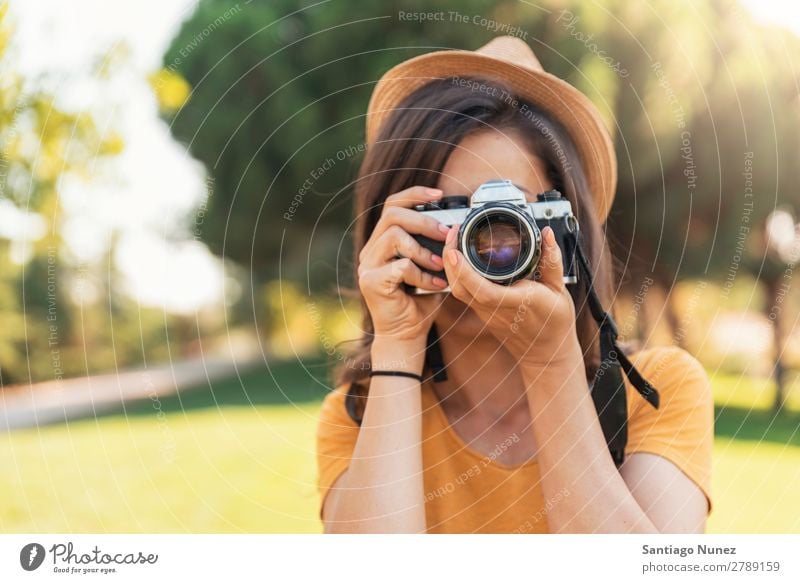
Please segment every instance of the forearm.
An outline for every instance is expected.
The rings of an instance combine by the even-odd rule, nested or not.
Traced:
[[[376,376],[371,379],[369,395],[357,441],[349,467],[338,490],[335,503],[330,513],[330,530],[342,532],[425,532],[425,519],[421,441],[421,417],[420,384],[417,380],[403,377]],[[424,342],[418,346],[403,346],[396,343],[384,343],[376,340],[371,351],[374,370],[389,369],[421,373],[424,357]]]
[[[568,492],[547,512],[548,524],[553,532],[653,533],[658,531],[635,500],[611,459],[587,385],[580,350],[579,346],[567,366],[543,367],[537,370],[523,369],[533,424],[534,435],[538,446],[537,457],[540,469],[545,500],[553,500],[564,488]]]

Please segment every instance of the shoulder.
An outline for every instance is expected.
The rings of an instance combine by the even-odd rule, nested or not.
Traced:
[[[316,441],[317,450],[318,485],[323,503],[327,493],[341,475],[347,468],[359,434],[359,426],[350,418],[346,408],[346,398],[349,387],[345,385],[331,391],[323,400],[318,421]]]
[[[675,346],[657,346],[631,354],[630,359],[644,377],[659,391],[661,399],[660,409],[673,408],[679,405],[683,408],[688,407],[710,407],[713,402],[710,380],[702,364],[686,350]],[[634,397],[638,401],[643,401],[636,393]]]
[[[660,440],[674,444],[684,441],[688,444],[713,440],[714,407],[711,384],[705,369],[697,359],[685,350],[677,347],[654,347],[630,356],[631,360],[641,373],[659,392],[660,407],[656,409],[643,399],[627,380],[630,441],[649,440]]]
[[[630,357],[631,360],[644,375],[645,371],[650,377],[671,377],[676,373],[680,372],[697,374],[701,373],[705,376],[705,371],[701,363],[685,349],[675,346],[656,346],[633,353]]]
[[[342,385],[335,388],[328,393],[323,400],[320,412],[320,430],[322,430],[327,426],[330,428],[338,428],[342,429],[351,428],[357,428],[358,426],[348,413],[346,406],[346,399],[349,389],[349,385]]]
[[[316,438],[318,459],[321,473],[325,473],[329,466],[333,465],[337,470],[342,470],[337,466],[349,457],[355,445],[359,432],[359,427],[348,414],[345,404],[348,386],[336,388],[327,395],[323,401],[318,421]]]

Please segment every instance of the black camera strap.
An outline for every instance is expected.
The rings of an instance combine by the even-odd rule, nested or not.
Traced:
[[[427,345],[425,357],[425,364],[432,374],[432,378],[434,382],[441,382],[446,381],[448,377],[441,347],[437,328],[434,322],[429,330],[426,343]]]
[[[591,386],[591,393],[603,433],[615,464],[619,466],[624,460],[624,450],[627,443],[627,399],[626,390],[622,375],[624,373],[641,396],[656,409],[659,407],[659,393],[639,372],[618,345],[618,329],[611,315],[605,311],[596,293],[593,283],[593,274],[588,260],[584,252],[581,233],[577,229],[573,234],[576,251],[575,256],[587,294],[587,300],[591,314],[599,326],[600,340],[600,365]]]

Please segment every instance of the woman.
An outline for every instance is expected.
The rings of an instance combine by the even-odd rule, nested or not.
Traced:
[[[615,292],[611,260],[602,229],[616,185],[616,161],[609,137],[590,101],[568,84],[544,72],[528,46],[517,38],[499,37],[477,51],[447,51],[423,55],[392,68],[377,85],[368,109],[368,149],[356,188],[356,238],[357,278],[365,313],[362,348],[340,371],[339,387],[325,398],[317,437],[323,523],[327,532],[703,532],[708,512],[713,415],[709,381],[696,359],[678,348],[655,348],[629,355],[643,375],[661,392],[661,408],[653,409],[627,383],[628,435],[624,464],[614,466],[588,389],[599,368],[598,333],[582,292],[563,283],[561,253],[550,229],[545,227],[538,276],[505,286],[489,282],[468,265],[456,244],[457,224],[450,229],[413,208],[449,195],[467,195],[490,179],[509,179],[534,200],[537,193],[558,188],[571,203],[580,225],[597,295],[608,308]],[[428,334],[434,323],[448,378],[434,383],[426,358]],[[420,246],[413,234],[445,242],[441,257]],[[439,293],[449,285],[449,293],[408,294],[408,285]],[[447,281],[430,273],[444,270]]]

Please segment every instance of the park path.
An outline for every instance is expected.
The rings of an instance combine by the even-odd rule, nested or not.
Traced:
[[[223,355],[209,355],[133,370],[32,384],[8,386],[0,389],[0,431],[32,427],[74,419],[117,408],[123,403],[136,400],[161,398],[183,389],[202,385],[213,380],[233,375],[236,369],[242,370],[260,362],[263,356],[250,350],[239,350],[234,353]]]

